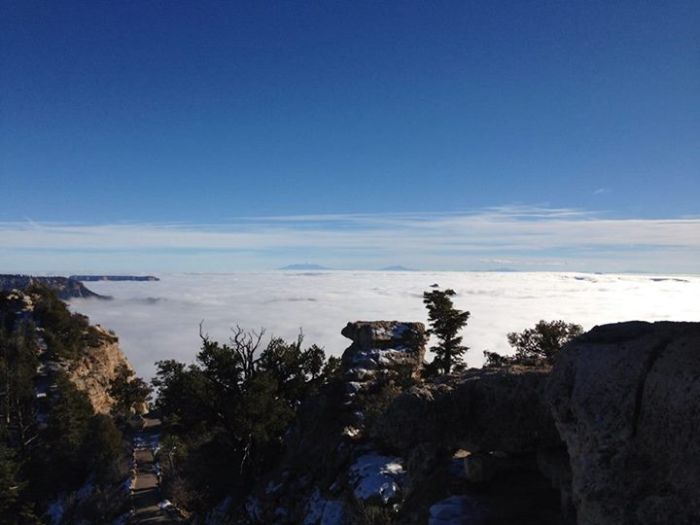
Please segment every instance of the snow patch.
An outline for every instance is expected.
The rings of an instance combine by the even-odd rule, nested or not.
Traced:
[[[485,522],[485,514],[477,501],[466,496],[451,496],[432,505],[429,510],[429,525],[483,525]]]
[[[46,514],[47,514],[50,520],[51,525],[59,525],[63,519],[63,515],[65,511],[63,500],[59,499],[49,504]]]
[[[350,477],[354,486],[354,494],[356,498],[363,500],[378,498],[385,504],[398,498],[400,491],[400,483],[404,476],[405,472],[400,458],[371,453],[359,457],[350,469]]]
[[[322,497],[318,488],[316,488],[309,499],[307,506],[307,513],[302,525],[339,525],[345,522],[345,513],[343,503],[336,500],[328,500]]]

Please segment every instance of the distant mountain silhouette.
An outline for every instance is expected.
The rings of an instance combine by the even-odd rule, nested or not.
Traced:
[[[305,263],[300,264],[292,264],[279,268],[279,270],[305,270],[303,271],[310,270],[329,270],[330,268],[321,265]]]
[[[147,275],[149,276],[120,275],[72,275],[68,278],[73,280],[90,282],[99,281],[160,281],[158,277]]]
[[[380,267],[380,271],[419,271],[419,270],[412,268],[405,267],[401,265],[393,265],[381,268]]]

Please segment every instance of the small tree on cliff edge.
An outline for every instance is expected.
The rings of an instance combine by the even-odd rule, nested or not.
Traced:
[[[531,329],[527,329],[520,333],[511,332],[507,336],[510,346],[516,350],[514,361],[524,363],[535,360],[542,360],[552,365],[556,356],[565,344],[583,333],[583,328],[579,325],[558,320],[549,322],[541,320]]]
[[[462,356],[469,348],[461,345],[462,337],[457,334],[466,325],[471,312],[456,309],[451,298],[457,294],[451,289],[443,290],[426,291],[423,295],[423,301],[428,310],[428,317],[431,329],[427,332],[438,337],[438,344],[430,348],[435,354],[433,365],[436,370],[446,374],[450,373],[454,365],[462,364]]]

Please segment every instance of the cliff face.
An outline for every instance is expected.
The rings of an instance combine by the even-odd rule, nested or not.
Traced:
[[[110,383],[117,376],[117,372],[123,365],[132,370],[132,366],[119,347],[118,339],[97,324],[96,328],[100,335],[98,346],[86,346],[78,357],[67,364],[66,370],[69,380],[80,390],[86,393],[95,411],[99,413],[109,413],[115,401],[109,394]]]
[[[69,379],[80,390],[86,393],[95,411],[99,413],[109,413],[114,403],[109,391],[111,381],[115,378],[120,367],[124,366],[133,371],[131,364],[121,350],[116,336],[99,325],[91,326],[86,317],[79,314],[70,314],[64,303],[54,300],[59,304],[52,307],[58,309],[50,316],[43,316],[37,312],[46,309],[47,299],[38,294],[14,290],[6,295],[0,317],[8,315],[30,322],[37,326],[38,347],[37,354],[41,363],[40,370],[42,375],[48,376],[50,371],[63,370]],[[46,341],[61,339],[55,335],[69,330],[82,332],[84,336],[76,339],[80,342],[76,351],[65,355],[57,355]],[[44,317],[48,319],[60,318],[62,323],[54,327],[46,324]],[[43,382],[52,382],[52,378],[44,377]]]

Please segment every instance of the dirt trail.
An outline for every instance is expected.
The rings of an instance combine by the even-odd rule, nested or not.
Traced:
[[[132,503],[134,512],[129,524],[170,524],[183,523],[177,516],[174,509],[162,509],[161,504],[163,500],[160,489],[159,479],[157,473],[157,465],[153,453],[160,430],[160,420],[154,418],[144,417],[144,429],[137,433],[134,440],[134,456],[136,464],[136,477],[132,492]]]

